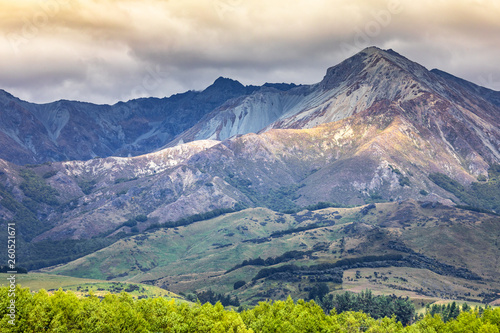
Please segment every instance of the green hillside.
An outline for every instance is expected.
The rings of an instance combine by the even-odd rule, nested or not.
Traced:
[[[73,292],[79,296],[87,296],[91,293],[97,296],[101,297],[107,294],[119,294],[126,291],[132,298],[161,297],[183,299],[180,296],[158,287],[144,284],[128,282],[118,282],[66,276],[42,273],[35,273],[31,272],[28,274],[22,274],[16,275],[16,283],[23,287],[27,287],[33,291],[38,291],[42,289],[52,293],[60,289]],[[0,273],[0,286],[8,286],[8,274]]]
[[[331,208],[287,214],[279,213],[263,208],[253,208],[174,228],[162,228],[120,240],[112,245],[92,254],[47,271],[54,273],[80,277],[149,283],[179,293],[188,295],[209,290],[226,295],[238,296],[244,304],[253,304],[266,299],[284,299],[289,295],[299,298],[307,298],[310,288],[319,283],[326,283],[331,291],[369,287],[377,293],[395,293],[420,298],[446,298],[489,303],[498,298],[499,281],[500,234],[498,230],[499,216],[424,202],[407,201],[375,204],[354,208]],[[363,272],[359,279],[351,275],[358,270]],[[239,281],[240,286],[235,290],[235,283]]]

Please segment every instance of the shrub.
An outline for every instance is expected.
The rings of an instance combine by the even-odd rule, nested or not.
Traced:
[[[238,280],[240,281],[236,281],[233,286],[234,291],[235,290],[240,288],[244,286],[247,283],[243,280]]]
[[[135,220],[138,222],[145,222],[149,219],[148,218],[146,215],[142,214],[137,216],[136,215]]]
[[[422,189],[418,192],[422,195],[425,196],[429,194],[426,190]]]

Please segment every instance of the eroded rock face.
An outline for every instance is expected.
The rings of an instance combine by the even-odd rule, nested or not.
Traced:
[[[136,226],[142,231],[152,224],[172,222],[195,215],[243,204],[249,207],[262,205],[282,210],[285,203],[303,207],[323,201],[354,205],[363,204],[372,200],[392,200],[421,199],[445,202],[456,198],[430,181],[427,174],[434,172],[444,173],[464,184],[475,180],[473,169],[464,167],[468,162],[454,144],[421,123],[413,120],[402,109],[381,106],[370,109],[343,120],[310,129],[270,130],[261,134],[249,134],[222,141],[195,141],[138,157],[95,159],[87,161],[72,161],[40,166],[40,174],[53,170],[58,171],[46,181],[61,193],[61,198],[72,198],[80,189],[84,194],[76,198],[76,204],[59,215],[52,215],[56,225],[37,237],[35,241],[47,239],[88,238],[116,230],[129,231],[121,225],[129,219],[139,215],[146,215],[149,220]],[[488,169],[488,161],[471,147],[476,157],[472,164],[483,173]]]
[[[41,206],[40,218],[49,221],[50,229],[45,230],[34,239],[90,238],[106,232],[130,231],[122,224],[137,215],[146,215],[148,220],[137,225],[141,232],[151,224],[174,221],[194,215],[233,207],[237,204],[268,207],[278,210],[326,201],[354,205],[380,200],[423,199],[447,203],[460,201],[428,179],[430,173],[443,173],[465,185],[486,174],[490,165],[500,162],[500,110],[496,102],[497,92],[488,91],[440,72],[430,71],[393,52],[370,48],[330,69],[321,84],[309,86],[284,86],[244,87],[233,80],[219,79],[203,93],[175,96],[164,102],[190,105],[203,96],[217,100],[229,94],[243,94],[204,116],[200,122],[177,138],[187,141],[205,137],[219,139],[232,136],[224,141],[197,140],[136,157],[113,157],[53,163],[30,168],[60,194],[57,198],[63,208]],[[85,140],[78,141],[78,149],[85,150],[94,139],[108,148],[114,146],[99,133],[104,128],[121,142],[136,142],[129,146],[147,148],[140,142],[153,142],[159,132],[150,128],[155,123],[145,119],[160,117],[159,100],[144,99],[110,106],[100,106],[102,114],[89,121],[101,121]],[[81,103],[57,102],[61,111],[53,116],[49,104],[47,114],[31,110],[34,106],[4,94],[2,100],[12,111],[7,118],[13,129],[28,123],[31,131],[48,127],[46,146],[68,149],[69,145],[58,143],[61,138],[76,140],[80,134],[64,134],[75,118],[84,125],[83,116],[94,106]],[[16,200],[22,201],[26,198],[21,189],[20,167],[3,162],[5,174],[0,180]],[[6,139],[23,142],[21,131],[4,133]],[[32,151],[40,151],[36,144],[45,145],[41,138],[31,146]],[[260,134],[233,135],[260,129]],[[0,213],[7,217],[14,212],[4,208]],[[18,149],[29,149],[20,143]],[[105,115],[115,117],[103,121]],[[158,126],[167,124],[164,118]],[[168,118],[169,125],[176,120]]]
[[[204,91],[198,92],[191,91],[166,98],[146,98],[122,102],[112,105],[101,105],[63,100],[46,104],[34,104],[23,101],[1,90],[0,91],[0,158],[19,164],[38,163],[49,161],[76,160],[87,160],[96,157],[140,155],[154,151],[168,143],[177,135],[190,128],[206,114],[229,99],[250,93],[257,87],[245,87],[238,82],[230,79],[219,78]]]
[[[437,70],[429,71],[424,67],[405,58],[390,49],[386,51],[372,47],[364,50],[336,66],[330,68],[321,82],[314,85],[294,87],[285,91],[274,89],[261,89],[250,95],[231,100],[207,115],[193,127],[178,136],[170,145],[180,142],[202,139],[214,139],[223,140],[238,134],[263,132],[272,129],[303,129],[341,120],[356,114],[371,114],[398,113],[424,135],[436,136],[447,142],[449,147],[458,158],[467,160],[469,164],[468,168],[476,173],[483,173],[485,165],[481,158],[489,162],[499,159],[499,107],[500,93],[480,87]],[[378,119],[389,125],[392,119],[390,115]]]

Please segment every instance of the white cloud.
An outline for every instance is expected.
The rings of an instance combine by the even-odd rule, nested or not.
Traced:
[[[475,82],[500,90],[500,70],[496,64],[500,56],[500,48],[498,44],[500,8],[497,1],[483,0],[440,1],[382,0],[349,1],[339,0],[277,0],[273,1],[253,0],[127,0],[28,0],[15,2],[0,0],[0,87],[24,99],[43,102],[64,98],[106,103],[147,95],[164,96],[191,89],[202,89],[221,75],[239,80],[244,84],[261,84],[265,82],[313,83],[320,81],[327,67],[334,65],[366,46],[376,45],[382,48],[391,48],[429,68],[436,67]]]

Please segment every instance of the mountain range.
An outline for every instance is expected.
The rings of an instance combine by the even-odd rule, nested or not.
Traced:
[[[159,245],[182,236],[192,240],[180,228],[189,228],[196,235],[214,231],[218,215],[234,216],[236,222],[221,229],[224,234],[241,232],[246,237],[234,242],[211,242],[208,246],[223,246],[232,266],[237,264],[236,253],[258,256],[258,249],[243,244],[250,239],[266,238],[279,231],[294,230],[297,235],[307,230],[299,230],[301,212],[324,208],[310,223],[315,228],[330,228],[333,236],[310,236],[293,240],[280,252],[272,245],[266,255],[279,257],[286,251],[310,251],[324,262],[334,262],[342,258],[326,254],[341,249],[340,238],[352,239],[351,258],[369,255],[370,233],[383,232],[377,254],[409,255],[419,253],[429,260],[440,260],[439,264],[412,266],[446,276],[441,272],[462,268],[471,274],[453,273],[454,278],[476,276],[497,286],[499,265],[478,268],[473,261],[464,260],[462,266],[440,256],[438,250],[423,248],[425,219],[422,207],[459,206],[452,211],[440,209],[432,223],[449,229],[455,240],[458,236],[455,223],[446,218],[446,214],[461,216],[498,231],[500,204],[500,93],[476,85],[439,70],[429,70],[393,51],[370,47],[328,69],[322,81],[314,85],[272,84],[245,86],[231,79],[220,78],[202,92],[191,91],[161,99],[147,98],[107,105],[62,101],[40,105],[22,101],[5,92],[0,91],[0,217],[5,223],[10,220],[18,221],[22,255],[21,263],[31,269],[70,262],[49,271],[88,277],[129,279],[164,285],[173,283],[166,267],[170,265],[190,267],[185,260],[198,260],[205,263],[196,283],[173,291],[193,291],[210,272],[220,271],[190,252],[200,240],[194,237],[184,253],[175,259],[161,260],[143,249],[129,258],[122,257],[124,244],[132,241],[137,249],[145,239],[161,239]],[[500,250],[496,238],[480,246],[494,257]],[[156,251],[172,251],[183,240],[179,239],[170,248],[154,244]],[[405,243],[390,247],[397,232],[402,233]],[[335,225],[334,207],[347,210]],[[365,221],[364,209],[374,210],[374,219]],[[88,269],[90,263],[98,263],[95,270]],[[149,263],[137,266],[140,257]],[[476,212],[472,213],[459,212],[465,208]],[[65,254],[56,249],[65,246]],[[263,290],[258,288],[250,299]],[[175,274],[189,274],[184,269]]]

